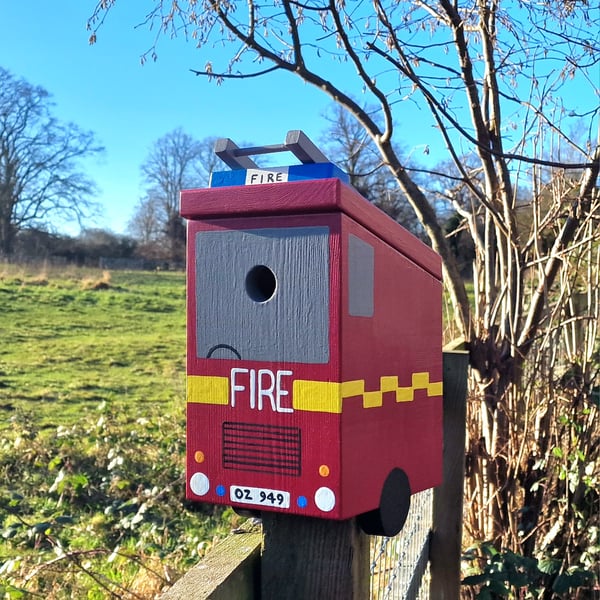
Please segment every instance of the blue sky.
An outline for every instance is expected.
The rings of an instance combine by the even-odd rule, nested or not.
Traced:
[[[95,0],[32,0],[26,1],[0,0],[0,65],[33,84],[41,85],[52,94],[57,117],[94,132],[106,149],[104,158],[86,165],[87,171],[101,189],[98,200],[105,209],[95,225],[123,233],[136,201],[144,192],[139,168],[156,139],[179,126],[199,140],[209,136],[230,137],[236,141],[271,144],[283,142],[287,130],[301,129],[316,142],[325,127],[322,115],[330,103],[324,95],[290,76],[274,74],[264,78],[225,83],[220,87],[190,73],[189,68],[203,68],[205,62],[194,47],[183,40],[161,40],[158,61],[140,65],[140,55],[150,46],[153,35],[144,28],[134,28],[146,8],[135,2],[119,2],[102,28],[95,45],[89,46],[86,23],[94,8]]]

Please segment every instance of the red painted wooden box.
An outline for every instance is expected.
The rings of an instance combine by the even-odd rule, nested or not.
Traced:
[[[442,437],[441,264],[438,255],[337,178],[182,191],[181,212],[188,222],[187,478],[187,497],[192,500],[231,505],[240,509],[271,510],[322,518],[343,519],[359,516],[365,532],[393,534],[402,527],[411,494],[441,483]]]

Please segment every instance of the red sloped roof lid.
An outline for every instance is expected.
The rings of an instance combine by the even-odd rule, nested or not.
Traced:
[[[353,188],[336,179],[327,179],[256,185],[237,186],[187,190],[181,191],[181,215],[187,219],[200,220],[231,217],[343,212],[403,254],[438,279],[442,278],[441,260],[438,254],[379,209],[365,199]]]

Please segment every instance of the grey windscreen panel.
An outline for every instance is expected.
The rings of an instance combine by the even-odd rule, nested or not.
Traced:
[[[230,230],[199,232],[196,237],[197,356],[201,357],[309,363],[328,363],[329,357],[329,229],[325,227],[296,227],[292,228],[270,228],[251,230]]]
[[[369,244],[351,233],[348,237],[348,284],[349,314],[353,316],[372,317],[374,313],[374,248]]]

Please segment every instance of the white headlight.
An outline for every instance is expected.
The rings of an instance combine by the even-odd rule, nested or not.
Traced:
[[[315,503],[320,510],[324,512],[329,512],[335,507],[336,501],[335,494],[330,488],[326,487],[320,487],[316,492],[314,497]]]
[[[203,496],[209,491],[210,487],[210,483],[208,477],[203,473],[198,472],[192,475],[190,479],[190,487],[193,493],[199,496]]]

